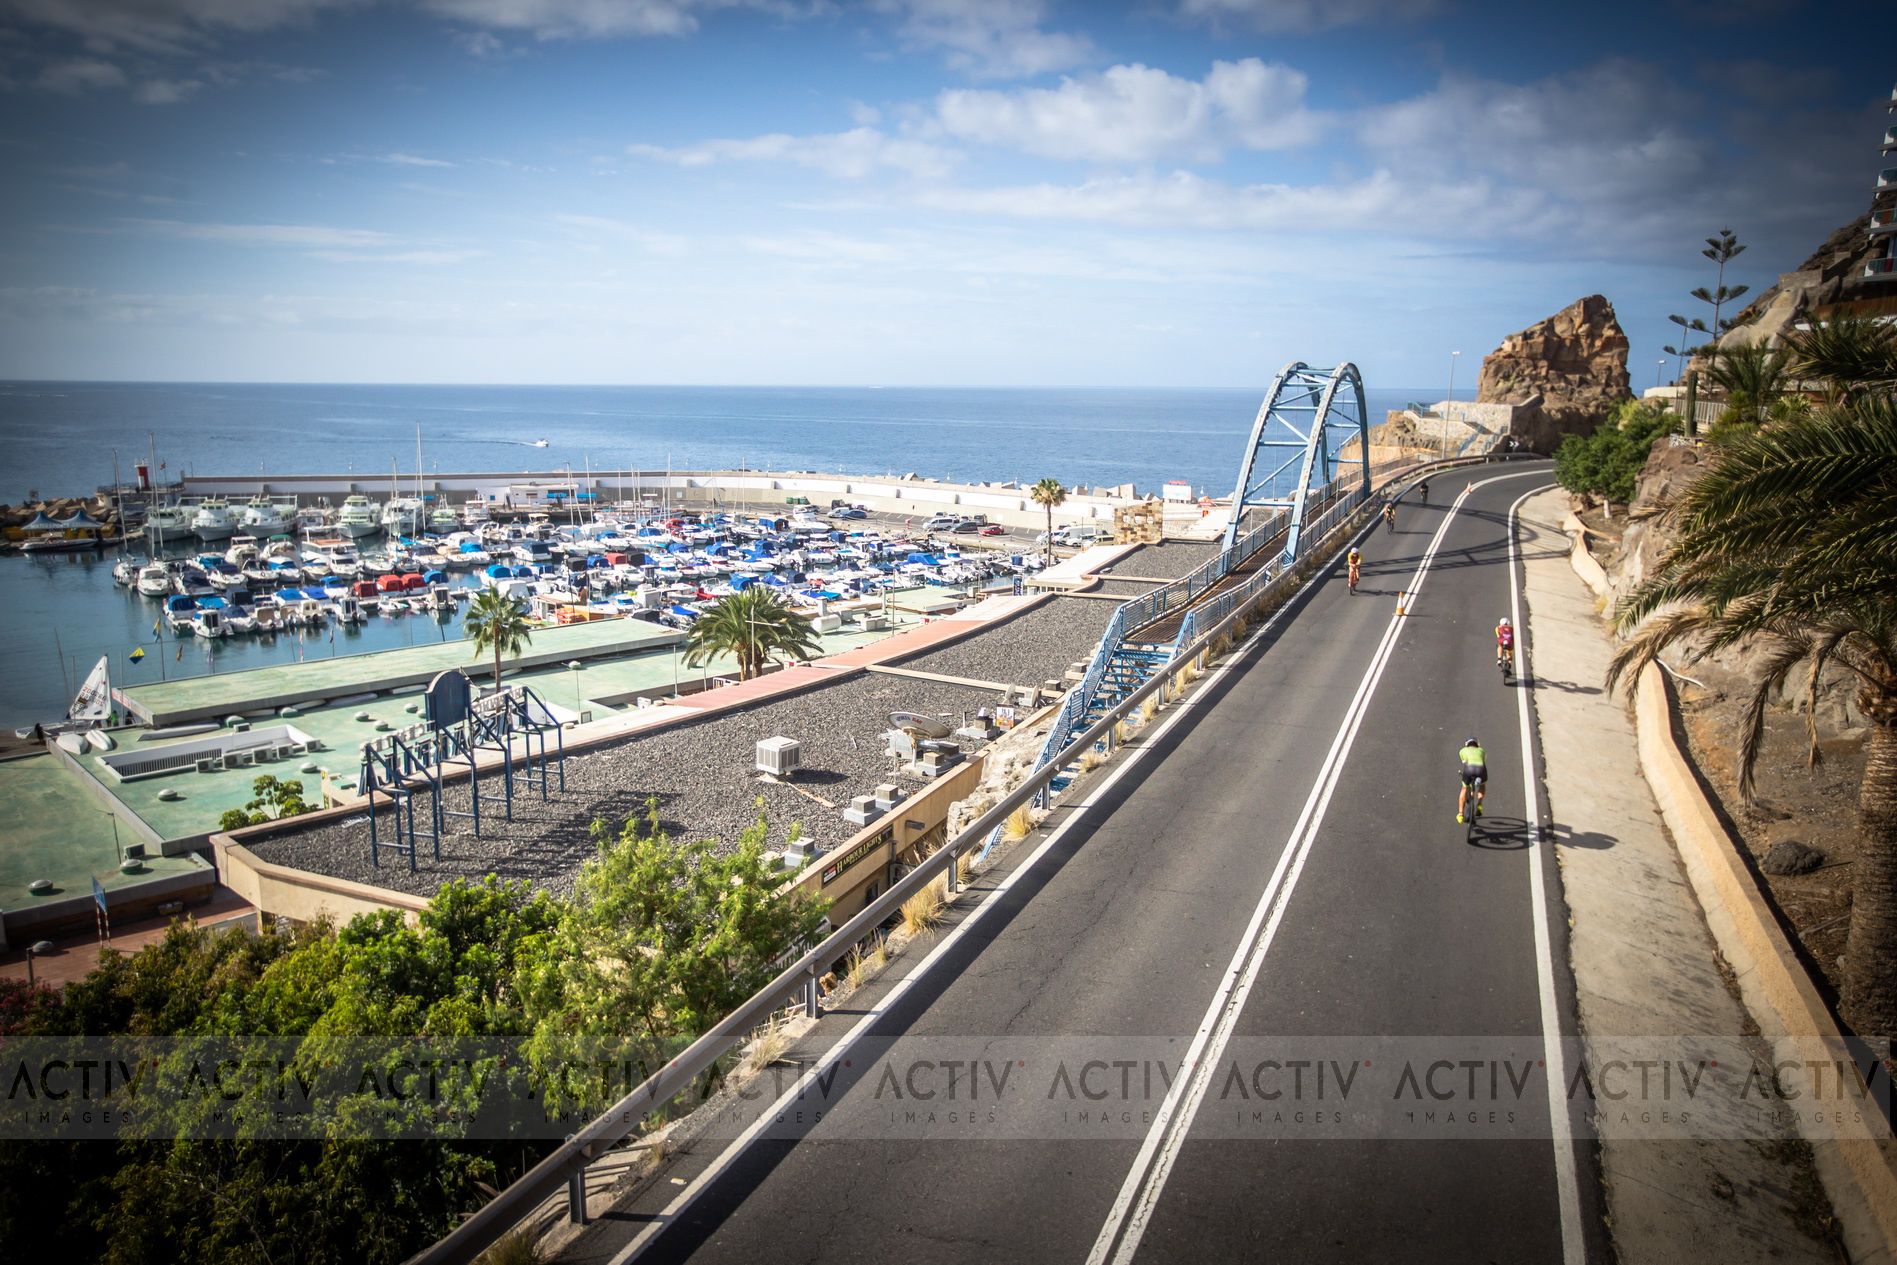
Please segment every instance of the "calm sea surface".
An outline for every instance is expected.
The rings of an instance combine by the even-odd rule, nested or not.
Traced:
[[[87,493],[113,478],[114,453],[123,478],[155,448],[166,480],[181,472],[227,475],[388,471],[392,461],[412,473],[419,425],[424,469],[433,472],[757,468],[859,473],[909,472],[961,481],[1058,478],[1068,485],[1133,483],[1147,491],[1173,479],[1227,494],[1264,389],[1205,391],[923,388],[508,387],[0,383],[0,501]],[[160,604],[113,586],[110,555],[0,556],[0,725],[62,716],[76,682],[101,654],[111,655],[116,684],[159,678],[151,625]],[[460,635],[458,624],[407,615],[328,633],[187,643],[181,660],[167,633],[163,669],[172,677],[382,649]],[[1366,393],[1370,422],[1423,392],[1374,389]],[[136,667],[126,657],[141,643],[148,656]]]

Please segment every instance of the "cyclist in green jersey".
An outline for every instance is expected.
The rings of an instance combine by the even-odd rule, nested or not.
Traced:
[[[1470,736],[1458,753],[1462,786],[1458,799],[1457,824],[1464,824],[1471,812],[1476,818],[1481,816],[1485,793],[1487,773],[1485,752],[1475,737]],[[1471,790],[1475,793],[1471,804]]]

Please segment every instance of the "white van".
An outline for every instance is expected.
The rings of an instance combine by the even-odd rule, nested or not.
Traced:
[[[1084,547],[1107,542],[1111,537],[1111,533],[1103,526],[1091,523],[1083,523],[1070,525],[1058,531],[1056,536],[1064,539],[1064,543],[1079,547]]]

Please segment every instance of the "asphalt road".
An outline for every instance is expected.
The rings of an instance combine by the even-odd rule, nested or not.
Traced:
[[[1591,1150],[1564,1140],[1569,1112],[1550,1108],[1542,1077],[1562,1072],[1545,1038],[1573,1028],[1557,877],[1525,789],[1522,693],[1495,671],[1489,629],[1511,606],[1508,513],[1515,499],[1549,481],[1544,466],[1487,468],[1452,516],[1450,478],[1438,477],[1432,506],[1401,505],[1396,532],[1368,533],[1362,591],[1353,597],[1336,566],[1168,717],[1164,729],[1052,821],[1051,838],[987,879],[979,911],[944,933],[929,959],[824,1021],[810,1044],[837,1062],[793,1102],[758,1101],[761,1134],[742,1147],[700,1142],[646,1193],[589,1231],[563,1259],[574,1261],[1158,1261],[1238,1258],[1574,1261],[1605,1256]],[[1455,751],[1471,731],[1485,741],[1492,778],[1487,815],[1473,845],[1454,821]],[[1400,622],[1394,608],[1427,559],[1426,579]]]

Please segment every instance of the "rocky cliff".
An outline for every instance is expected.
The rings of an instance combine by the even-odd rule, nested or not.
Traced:
[[[1536,451],[1550,451],[1568,434],[1590,434],[1617,405],[1632,397],[1627,366],[1628,340],[1609,301],[1599,294],[1584,297],[1556,314],[1507,338],[1483,361],[1478,384],[1478,403],[1520,404],[1539,394],[1542,398],[1539,408],[1518,411],[1511,434]]]

